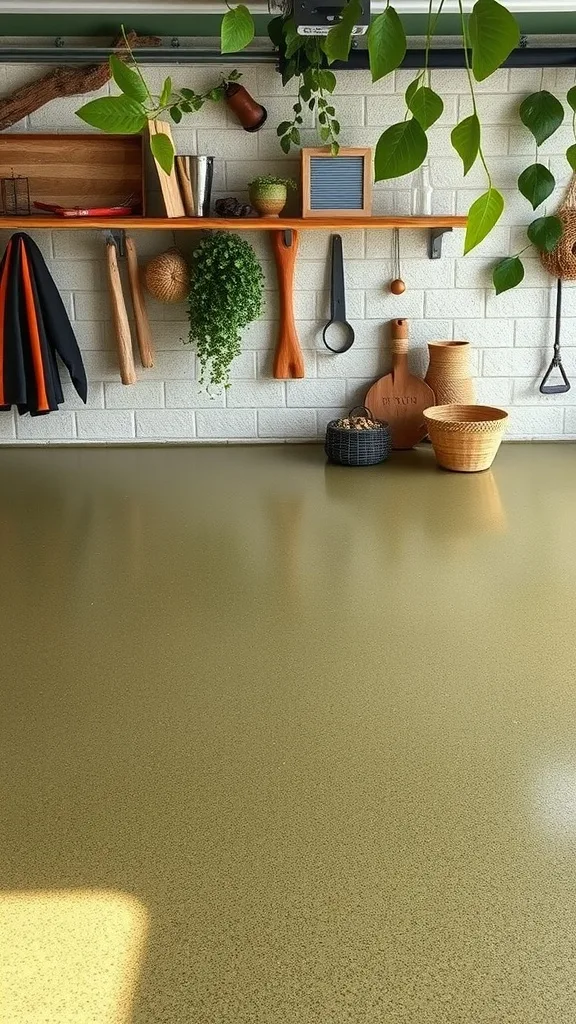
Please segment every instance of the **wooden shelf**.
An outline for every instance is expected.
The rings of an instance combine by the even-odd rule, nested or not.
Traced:
[[[0,229],[15,231],[39,229],[62,230],[70,229],[83,230],[172,230],[242,230],[275,231],[289,229],[295,230],[400,229],[420,228],[427,229],[466,227],[467,220],[465,216],[381,217],[304,218],[176,218],[156,217],[92,218],[88,217],[68,218],[34,215],[27,217],[0,217]]]

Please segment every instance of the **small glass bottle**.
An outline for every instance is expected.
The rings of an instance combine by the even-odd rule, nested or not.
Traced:
[[[430,181],[430,173],[428,164],[424,164],[415,172],[412,196],[412,216],[432,216],[432,187]]]

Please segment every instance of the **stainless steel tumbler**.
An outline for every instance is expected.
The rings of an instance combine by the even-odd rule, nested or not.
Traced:
[[[183,155],[176,157],[176,164],[184,208],[188,217],[206,217],[210,215],[210,205],[212,186],[214,157],[210,156]]]

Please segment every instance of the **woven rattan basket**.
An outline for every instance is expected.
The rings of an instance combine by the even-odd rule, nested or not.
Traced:
[[[332,420],[326,426],[325,451],[328,458],[331,462],[341,465],[352,466],[369,466],[383,462],[389,457],[391,450],[391,435],[388,423],[374,419],[371,412],[367,408],[359,406],[352,410],[349,415],[351,419],[358,408],[371,419],[380,425],[374,429],[353,430],[336,426],[339,420]]]
[[[144,268],[144,280],[147,291],[158,301],[165,303],[171,303],[182,302],[187,298],[190,286],[188,266],[183,256],[177,249],[173,248],[152,258]]]
[[[447,405],[427,408],[424,412],[430,438],[438,464],[445,469],[462,472],[475,472],[487,469],[491,466],[499,448],[507,425],[508,415],[504,410],[483,405]]]

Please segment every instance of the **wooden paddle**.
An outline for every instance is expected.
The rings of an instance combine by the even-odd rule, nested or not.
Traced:
[[[405,318],[392,321],[392,344],[393,366],[392,372],[381,378],[371,387],[366,396],[365,404],[375,417],[389,423],[392,437],[392,448],[397,449],[410,449],[427,435],[427,429],[423,414],[425,409],[435,404],[435,395],[431,388],[421,379],[409,373],[407,356],[408,348],[408,322]]]
[[[280,319],[277,345],[274,359],[273,376],[278,379],[296,379],[305,377],[304,360],[296,328],[293,305],[293,289],[296,258],[298,247],[298,236],[296,231],[290,230],[271,231],[271,238],[277,271],[280,311]]]
[[[125,236],[125,247],[129,281],[135,325],[141,364],[146,368],[152,368],[154,364],[154,352],[152,342],[151,331],[143,291],[141,285],[136,246],[133,238]]]

